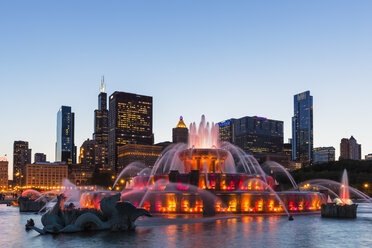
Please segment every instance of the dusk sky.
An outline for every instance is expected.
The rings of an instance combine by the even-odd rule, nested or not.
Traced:
[[[57,111],[61,105],[71,106],[75,116],[75,144],[79,148],[85,139],[92,138],[94,118],[101,75],[105,75],[106,91],[109,95],[115,91],[121,91],[153,96],[153,129],[156,143],[171,140],[172,130],[181,114],[187,125],[194,121],[199,122],[202,114],[206,115],[207,120],[217,122],[230,118],[256,115],[284,121],[285,143],[291,136],[291,118],[293,114],[293,95],[309,89],[314,99],[314,146],[335,146],[338,159],[340,139],[353,135],[362,146],[362,156],[372,152],[372,97],[372,1],[171,1],[0,1],[0,53],[1,97],[0,156],[7,154],[10,170],[12,174],[13,141],[24,140],[29,142],[32,152],[42,152],[47,154],[47,160],[54,161],[55,153]]]

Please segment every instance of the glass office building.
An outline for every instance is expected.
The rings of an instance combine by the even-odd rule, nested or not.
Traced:
[[[74,143],[74,114],[71,110],[71,107],[67,106],[62,106],[59,110],[57,114],[57,136],[56,149],[55,160],[59,162],[63,161],[69,164],[76,164],[76,147]]]
[[[292,160],[301,162],[305,166],[311,165],[313,161],[313,98],[310,94],[310,90],[305,92],[301,93],[294,96],[294,115],[292,118]]]
[[[230,119],[218,123],[219,129],[220,141],[226,141],[234,144],[251,154],[255,155],[266,154],[281,153],[283,150],[283,121],[272,120],[262,117],[254,116],[252,117],[245,117],[237,119]]]

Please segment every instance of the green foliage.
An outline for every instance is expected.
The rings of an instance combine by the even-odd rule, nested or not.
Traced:
[[[354,187],[366,193],[366,189],[364,188],[364,184],[368,184],[370,188],[372,185],[372,161],[340,160],[342,161],[337,161],[309,166],[295,171],[291,173],[294,178],[297,182],[301,182],[312,179],[327,179],[334,180],[339,182],[342,176],[343,170],[346,169],[349,177],[349,184]]]
[[[106,187],[112,186],[113,182],[111,176],[113,176],[109,173],[106,173],[94,172],[92,177],[89,182],[90,185],[95,185],[99,186]]]

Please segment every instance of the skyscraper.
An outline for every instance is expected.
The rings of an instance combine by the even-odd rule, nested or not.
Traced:
[[[181,116],[179,121],[176,127],[172,129],[172,139],[173,143],[188,143],[188,129],[183,120],[183,117]]]
[[[254,155],[258,155],[278,153],[283,153],[283,121],[272,120],[262,117],[254,116],[252,117],[244,117],[237,119],[230,119],[218,123],[219,129],[220,140],[229,142],[234,144],[246,151]]]
[[[361,145],[357,143],[356,139],[355,139],[352,135],[350,139],[344,138],[341,140],[340,147],[340,155],[339,159],[341,160],[346,159],[357,160],[361,160]]]
[[[100,164],[96,164],[95,166],[99,166],[101,168],[106,167],[104,166],[108,164],[108,158],[107,160],[108,154],[108,120],[107,97],[107,93],[105,93],[104,77],[102,77],[101,84],[100,93],[98,97],[98,109],[93,113],[95,113],[94,124],[94,130],[93,139],[102,147],[96,151],[102,151],[102,154],[96,156],[102,157],[104,158]],[[102,160],[97,160],[100,161]]]
[[[61,106],[57,114],[57,136],[56,149],[55,160],[59,162],[63,161],[69,164],[76,164],[76,147],[74,143],[74,114],[71,110],[71,107],[67,106]]]
[[[28,145],[29,145],[27,141],[14,141],[13,154],[13,181],[15,186],[21,186],[23,182],[24,172],[24,171],[26,164],[30,164],[31,162],[31,150]]]
[[[310,90],[305,92],[301,93],[294,96],[294,115],[292,118],[292,160],[301,162],[305,166],[312,164],[313,158],[312,149],[313,151],[313,98],[310,94]]]
[[[87,139],[89,140],[85,140],[80,149],[79,160],[79,164],[93,166],[97,169],[102,168],[105,163],[105,156],[104,147],[95,140],[91,140]]]
[[[153,97],[122,92],[115,92],[110,96],[109,103],[109,137],[108,156],[109,166],[117,170],[118,162],[118,148],[123,145],[128,144],[133,144],[152,145],[154,140],[152,126],[152,98]]]

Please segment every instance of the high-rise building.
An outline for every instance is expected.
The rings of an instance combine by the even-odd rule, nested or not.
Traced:
[[[35,153],[34,156],[34,163],[42,162],[46,162],[46,154],[42,153]]]
[[[172,137],[173,143],[188,143],[188,129],[183,120],[183,117],[181,116],[179,121],[177,125],[172,131]]]
[[[0,190],[5,190],[5,192],[8,188],[8,161],[6,157],[0,157]]]
[[[93,166],[98,170],[99,168],[103,168],[105,164],[105,159],[106,159],[104,150],[105,148],[95,140],[93,140],[87,139],[82,145],[80,149],[79,160],[79,164]]]
[[[355,139],[352,135],[350,139],[344,138],[341,140],[340,147],[340,155],[339,159],[341,160],[346,159],[357,160],[361,160],[361,145],[357,143],[356,139]]]
[[[59,110],[57,114],[57,136],[56,149],[55,160],[59,162],[63,161],[69,164],[76,164],[76,147],[74,143],[74,114],[71,110],[71,107],[67,106],[62,106]]]
[[[14,186],[20,186],[25,182],[23,181],[24,175],[24,171],[26,164],[32,163],[31,162],[31,149],[29,149],[29,145],[27,141],[16,141],[14,142],[13,153],[13,182]]]
[[[104,168],[108,163],[108,120],[107,97],[107,93],[105,93],[104,77],[102,77],[101,84],[100,93],[98,97],[98,109],[93,113],[95,113],[94,124],[94,131],[93,138],[101,147],[100,151],[102,151],[102,154],[98,156],[105,158],[104,159],[100,164],[97,165],[101,168]]]
[[[313,103],[313,98],[310,94],[310,90],[305,92],[301,93],[294,96],[294,115],[292,118],[292,160],[301,162],[305,166],[311,165],[313,161]]]
[[[150,96],[139,95],[135,94],[115,91],[109,98],[109,139],[108,156],[109,166],[117,170],[118,162],[118,148],[126,144],[133,144],[152,145],[154,140],[152,126],[152,97]]]
[[[314,164],[318,164],[325,163],[333,161],[335,161],[335,148],[333,147],[316,147],[318,148],[314,148],[313,153],[314,160]]]
[[[219,127],[219,137],[220,141],[224,141],[229,142],[233,144],[235,144],[235,124],[237,120],[238,119],[231,119],[221,122],[218,123]]]
[[[283,122],[281,121],[272,120],[262,117],[252,116],[254,117],[245,117],[238,119],[230,119],[218,123],[219,129],[220,141],[227,141],[236,145],[249,153],[256,155],[279,153],[283,153]]]

